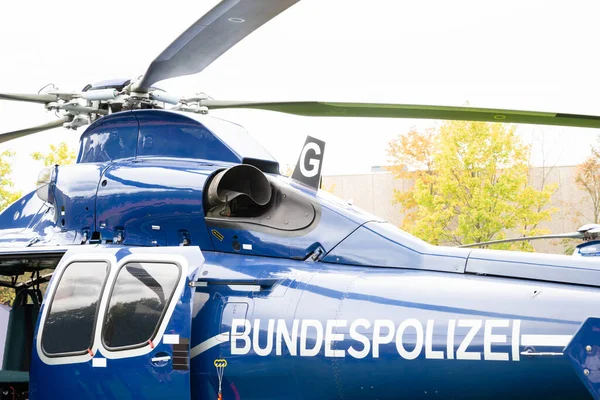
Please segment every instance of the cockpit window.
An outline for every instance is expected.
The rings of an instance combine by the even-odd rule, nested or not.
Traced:
[[[85,132],[81,139],[81,145],[78,159],[78,163],[108,162],[114,160],[133,157],[135,156],[138,134],[138,123],[136,118],[128,113],[120,116],[114,116],[104,121],[101,120],[95,127]]]

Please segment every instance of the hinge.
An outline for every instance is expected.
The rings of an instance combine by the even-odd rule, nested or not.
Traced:
[[[305,261],[311,262],[315,262],[319,261],[323,258],[326,253],[323,247],[319,246],[305,258]]]
[[[117,229],[115,235],[113,239],[113,243],[118,244],[122,243],[124,241],[125,237],[124,229]]]
[[[89,240],[90,234],[88,229],[84,229],[83,231],[82,229],[82,237],[81,244],[87,244],[88,240]]]
[[[188,231],[186,230],[179,230],[180,238],[180,242],[179,246],[189,246],[191,243],[191,239]]]

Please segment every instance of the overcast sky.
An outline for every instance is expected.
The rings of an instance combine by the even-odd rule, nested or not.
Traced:
[[[596,1],[499,1],[303,0],[248,37],[198,75],[164,81],[156,85],[181,96],[203,91],[217,99],[263,100],[316,100],[393,102],[413,104],[469,105],[485,107],[600,114],[600,60],[598,50],[600,4]],[[65,90],[80,90],[88,83],[115,77],[132,77],[142,74],[150,62],[176,37],[215,4],[216,0],[114,1],[39,0],[8,3],[0,14],[0,92],[36,92],[50,82]],[[245,126],[283,165],[295,163],[306,133],[327,141],[323,173],[327,175],[370,172],[370,166],[386,164],[385,147],[390,139],[414,126],[425,127],[436,123],[432,121],[299,117],[261,111],[238,110],[213,112]],[[581,163],[599,131],[590,129],[519,126],[525,140],[533,144],[533,162],[567,165]],[[30,153],[66,139],[74,148],[83,129],[76,132],[56,129],[0,145],[0,150],[11,148],[18,153],[14,176],[20,189],[31,189],[41,165],[28,158]],[[0,133],[54,120],[40,105],[0,101]],[[542,139],[547,153],[542,158]]]

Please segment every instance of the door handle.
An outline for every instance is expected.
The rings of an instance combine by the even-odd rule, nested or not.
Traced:
[[[188,283],[192,287],[205,287],[211,285],[231,285],[254,286],[260,286],[261,289],[265,289],[270,288],[274,286],[281,281],[277,278],[204,278],[193,282]]]
[[[156,354],[155,355],[155,356],[151,358],[151,364],[155,367],[163,367],[168,365],[171,360],[171,355],[165,352],[160,352]]]
[[[168,355],[164,356],[153,357],[150,361],[154,363],[167,362],[171,360],[171,356]]]

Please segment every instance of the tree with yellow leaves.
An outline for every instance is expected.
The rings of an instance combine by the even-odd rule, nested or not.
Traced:
[[[51,144],[50,147],[50,151],[47,153],[35,152],[31,154],[32,158],[37,161],[43,161],[44,166],[63,165],[67,165],[74,162],[76,156],[74,150],[70,149],[66,142],[62,142],[57,145]]]
[[[7,150],[0,154],[0,211],[4,210],[8,206],[21,197],[21,192],[14,189],[14,185],[11,178],[12,168],[11,162],[14,156],[14,152]]]
[[[14,185],[11,178],[12,167],[11,163],[14,156],[14,152],[7,150],[0,154],[0,212],[21,197],[21,192],[14,189]],[[10,304],[14,298],[14,291],[8,288],[0,287],[0,304]],[[10,278],[1,278],[4,280],[8,280]]]
[[[524,237],[548,232],[539,228],[540,223],[548,220],[557,209],[549,206],[550,197],[556,189],[556,185],[547,185],[539,191],[529,185],[529,147],[523,144],[513,128],[499,123],[454,121],[448,121],[436,129],[430,129],[423,132],[412,130],[391,142],[388,151],[394,166],[390,168],[396,177],[413,180],[415,186],[411,191],[395,193],[395,201],[403,205],[407,214],[403,222],[403,228],[418,237],[434,244],[450,243],[459,245],[505,238],[507,229],[516,231]],[[528,242],[495,246],[501,248],[532,249]]]
[[[582,164],[578,165],[575,180],[577,185],[590,196],[582,201],[581,207],[576,207],[577,216],[582,217],[587,221],[584,223],[600,223],[600,151],[596,148],[592,146],[591,153]]]
[[[0,207],[3,209],[14,201],[21,197],[21,192],[12,191],[13,186],[9,176],[11,171],[11,167],[9,160],[14,154],[8,151],[0,154],[0,173],[2,177],[0,183]],[[31,154],[32,158],[37,161],[43,161],[44,166],[63,165],[72,164],[75,160],[75,152],[63,142],[57,145],[50,145],[50,149],[49,153],[35,152]],[[11,305],[15,297],[15,290],[4,287],[0,287],[0,304]],[[18,277],[17,282],[22,282],[27,280],[29,276],[25,274]],[[14,277],[2,277],[2,280],[9,281]]]

